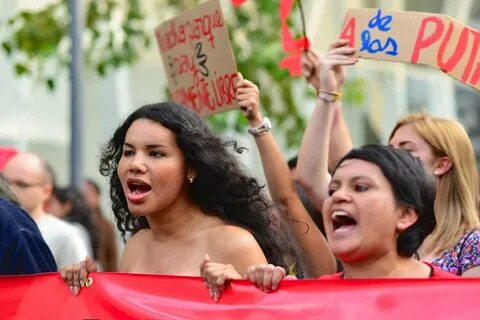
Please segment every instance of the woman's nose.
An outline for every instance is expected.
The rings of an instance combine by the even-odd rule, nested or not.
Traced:
[[[129,170],[132,172],[144,172],[146,171],[146,167],[144,159],[142,155],[138,153],[136,153],[132,158],[129,164]]]
[[[338,188],[340,189],[335,190],[331,196],[332,197],[332,201],[335,203],[346,201],[350,201],[350,195],[346,189],[347,188]]]

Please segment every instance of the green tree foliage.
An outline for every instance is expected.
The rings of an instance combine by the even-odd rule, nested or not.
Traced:
[[[52,91],[55,87],[55,80],[59,70],[67,66],[70,60],[69,16],[67,0],[62,0],[56,3],[51,4],[38,11],[22,11],[1,24],[2,36],[0,42],[4,51],[13,63],[15,74],[34,77],[44,83]],[[91,0],[86,2],[85,28],[83,35],[83,49],[86,65],[95,69],[102,77],[110,69],[115,69],[124,64],[130,64],[137,60],[141,48],[149,45],[150,37],[143,29],[144,16],[140,9],[139,0]],[[115,13],[120,17],[118,24],[112,24]]]

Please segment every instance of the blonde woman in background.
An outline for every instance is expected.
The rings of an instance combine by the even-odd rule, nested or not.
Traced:
[[[480,277],[480,220],[478,210],[479,199],[478,174],[472,144],[465,130],[458,122],[421,113],[409,115],[399,121],[392,132],[389,142],[392,147],[404,149],[420,159],[428,172],[435,177],[436,189],[435,211],[437,226],[435,230],[424,242],[419,251],[420,258],[456,275]],[[321,210],[328,182],[323,167],[327,160],[329,168],[334,168],[338,160],[352,148],[352,142],[341,112],[341,103],[337,98],[345,79],[344,65],[354,64],[357,60],[353,58],[355,50],[348,47],[347,41],[339,40],[333,43],[325,57],[321,58],[311,52],[305,55],[303,61],[303,71],[307,79],[325,100],[332,100],[332,103],[326,103],[316,107],[304,136],[297,168],[297,178],[317,207]],[[331,84],[327,87],[321,87],[320,82]],[[328,156],[318,150],[329,150]],[[320,138],[329,135],[329,140]]]
[[[460,275],[480,276],[480,220],[478,212],[478,174],[474,151],[470,140],[463,126],[453,120],[431,116],[423,113],[417,113],[409,115],[398,121],[389,139],[391,145],[408,151],[423,162],[425,168],[435,177],[437,192],[435,207],[437,227],[431,235],[426,239],[419,252],[422,259],[429,261],[447,271]]]

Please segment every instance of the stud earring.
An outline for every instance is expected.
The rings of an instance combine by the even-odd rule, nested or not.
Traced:
[[[189,183],[193,183],[194,179],[193,177],[189,177],[189,179],[188,177]]]
[[[439,175],[439,172],[438,171],[434,171],[434,175],[437,176]]]

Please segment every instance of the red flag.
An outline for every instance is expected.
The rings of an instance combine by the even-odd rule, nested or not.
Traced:
[[[232,3],[234,7],[238,7],[240,6],[245,2],[247,1],[245,0],[231,0]]]
[[[288,55],[280,61],[279,66],[282,68],[288,69],[290,74],[293,76],[301,76],[301,56],[304,51],[308,50],[310,46],[308,38],[302,37],[297,40],[294,39],[292,34],[287,24],[287,21],[292,9],[295,0],[281,0],[279,8],[279,13],[281,25],[281,33],[282,45],[283,49]]]
[[[92,273],[93,283],[91,287],[82,289],[79,296],[72,295],[58,273],[30,276],[0,276],[0,319],[206,319],[272,319],[276,320],[307,319],[440,319],[479,319],[478,299],[480,292],[480,279],[362,280],[283,280],[277,292],[266,294],[244,280],[231,282],[217,304],[211,300],[201,278],[117,273]]]

